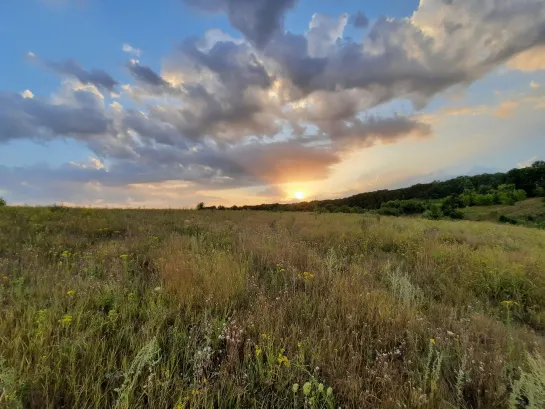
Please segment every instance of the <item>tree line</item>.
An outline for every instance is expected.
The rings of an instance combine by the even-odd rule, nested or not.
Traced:
[[[323,212],[334,213],[364,213],[372,211],[380,214],[398,216],[402,215],[421,214],[429,218],[439,218],[445,216],[455,218],[462,218],[461,212],[457,209],[472,206],[486,206],[498,204],[512,204],[530,197],[545,197],[545,161],[536,161],[532,166],[520,169],[516,168],[505,173],[485,174],[474,176],[463,176],[441,182],[437,181],[425,184],[418,184],[405,188],[390,190],[382,190],[358,194],[347,198],[283,204],[278,203],[249,206],[235,206],[228,208],[221,206],[206,207],[202,202],[196,207],[200,210],[206,209],[215,210],[245,210]]]

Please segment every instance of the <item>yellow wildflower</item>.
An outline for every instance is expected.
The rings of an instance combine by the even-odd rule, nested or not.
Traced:
[[[3,275],[2,278],[2,280],[6,281],[10,278],[6,275]]]
[[[70,326],[72,322],[72,316],[70,315],[64,315],[62,319],[59,320],[59,322],[62,326],[66,327],[66,328]]]
[[[282,366],[283,365],[287,367],[290,367],[291,364],[288,358],[284,355],[283,356],[283,352],[281,352],[278,356],[277,360],[279,364],[280,365]]]
[[[62,252],[61,255],[63,257],[68,257],[70,256],[70,252],[66,250]]]
[[[65,293],[69,296],[71,296],[75,295],[76,291],[74,290],[70,290]]]
[[[257,344],[255,347],[255,355],[257,358],[261,355],[263,351],[262,350]]]
[[[123,254],[119,257],[125,261],[129,258],[129,255],[125,254]]]
[[[436,342],[434,338],[430,338],[430,343],[434,345],[436,344]]]

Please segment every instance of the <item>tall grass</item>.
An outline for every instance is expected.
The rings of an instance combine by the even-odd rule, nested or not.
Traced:
[[[506,408],[539,402],[541,360],[534,358],[545,353],[545,232],[519,227],[467,222],[447,222],[352,215],[240,212],[111,210],[7,207],[0,210],[0,407],[23,408]]]

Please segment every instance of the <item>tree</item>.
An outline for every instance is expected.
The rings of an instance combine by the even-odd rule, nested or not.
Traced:
[[[203,210],[205,209],[205,205],[204,202],[200,202],[196,207],[197,210]]]
[[[1,197],[0,198],[0,207],[1,207],[6,205],[6,201]]]
[[[532,165],[532,166],[530,167],[535,168],[545,167],[545,161],[541,160],[537,161],[535,161]]]

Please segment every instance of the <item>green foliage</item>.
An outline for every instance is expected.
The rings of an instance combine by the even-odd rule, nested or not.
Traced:
[[[6,204],[5,198],[4,200],[1,196],[0,198],[0,207],[5,206]]]
[[[433,220],[437,220],[443,217],[443,213],[441,209],[441,205],[437,204],[432,204],[428,210],[424,212],[423,217],[426,219]]]
[[[541,409],[545,407],[545,360],[538,353],[537,355],[527,354],[527,360],[528,370],[522,372],[521,376],[514,384],[510,399],[510,409],[517,409],[521,407],[529,409]]]
[[[201,202],[197,204],[196,209],[197,210],[203,210],[205,209],[205,205],[204,202]]]
[[[474,206],[489,206],[493,204],[513,204],[528,197],[533,197],[536,193],[536,188],[540,186],[545,187],[545,168],[544,161],[536,161],[532,167],[521,169],[513,169],[506,173],[486,174],[468,177],[464,176],[442,182],[437,181],[426,184],[418,184],[405,188],[393,190],[383,190],[372,192],[368,192],[342,199],[305,202],[290,204],[267,204],[255,206],[244,206],[243,209],[258,210],[313,211],[316,206],[324,208],[330,213],[341,212],[338,208],[343,206],[354,207],[370,210],[377,210],[383,208],[397,208],[401,214],[412,214],[423,213],[427,208],[417,212],[408,209],[400,209],[394,202],[401,202],[412,201],[425,203],[450,197],[460,197],[461,207]],[[395,211],[385,210],[386,214],[395,213]]]

